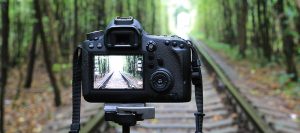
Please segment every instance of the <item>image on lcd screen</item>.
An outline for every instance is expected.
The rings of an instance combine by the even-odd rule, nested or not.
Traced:
[[[94,89],[142,89],[143,87],[143,79],[142,74],[143,66],[143,56],[141,55],[96,55],[98,56],[94,56]]]

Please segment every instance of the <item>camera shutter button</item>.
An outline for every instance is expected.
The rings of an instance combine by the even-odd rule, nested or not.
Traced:
[[[156,45],[154,41],[150,41],[148,42],[146,47],[147,51],[152,52],[156,50]]]

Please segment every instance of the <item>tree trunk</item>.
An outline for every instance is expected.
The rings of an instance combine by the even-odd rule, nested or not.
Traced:
[[[151,2],[151,9],[153,9],[152,12],[152,22],[151,26],[152,34],[155,34],[155,27],[156,29],[155,24],[155,20],[156,22],[155,18],[156,12],[156,8],[155,1],[153,0]]]
[[[0,84],[0,124],[0,132],[3,133],[4,133],[4,120],[5,114],[4,116],[5,108],[5,89],[7,80],[7,76],[9,64],[9,54],[8,50],[9,36],[9,0],[3,1],[2,2],[2,6],[1,10],[2,14],[2,45],[1,54],[2,52],[1,59],[1,65]]]
[[[222,0],[223,10],[224,24],[225,26],[223,30],[223,36],[224,34],[223,40],[224,42],[230,45],[234,45],[235,43],[235,39],[234,39],[235,37],[232,24],[232,11],[230,7],[230,3],[229,2],[231,1],[226,0]]]
[[[257,56],[259,57],[261,56],[260,51],[260,43],[258,37],[259,39],[258,35],[259,36],[258,34],[256,21],[255,10],[255,3],[253,2],[251,9],[252,25],[252,29],[253,35],[251,39],[252,41],[250,42],[254,45],[256,52]]]
[[[19,33],[17,34],[16,35],[16,39],[13,39],[11,44],[14,49],[14,52],[9,56],[11,56],[10,61],[10,67],[13,68],[18,67],[20,65],[21,61],[20,59],[21,55],[21,49],[22,45],[21,45],[24,38],[25,29],[24,27],[24,23],[22,23],[21,18],[21,13],[19,12],[16,13],[15,21],[12,21],[12,24],[16,27],[14,32]],[[15,6],[20,6],[20,1],[16,1],[18,2],[15,2]],[[21,80],[20,82],[22,82]]]
[[[62,54],[58,37],[57,28],[55,26],[56,21],[55,20],[55,15],[54,17],[52,9],[48,6],[46,5],[51,5],[50,1],[46,0],[42,1],[40,1],[42,5],[45,5],[45,9],[41,10],[42,12],[44,11],[49,20],[49,25],[46,27],[49,27],[49,32],[51,36],[51,39],[48,39],[52,45],[51,46],[54,50],[49,52],[53,53],[50,55],[54,60],[52,61],[57,60],[60,64],[62,61]]]
[[[142,2],[141,4],[142,1],[141,0],[137,0],[137,6],[136,4],[137,8],[136,6],[137,20],[139,20],[141,23],[142,19],[141,21],[142,17],[141,8]]]
[[[267,15],[266,10],[267,1],[257,0],[257,10],[258,24],[259,28],[258,30],[259,34],[258,39],[262,47],[263,51],[263,53],[264,57],[270,61],[271,60],[272,50],[271,46],[269,42],[269,35],[268,26],[269,21],[266,15]],[[261,11],[261,8],[263,8],[263,11]]]
[[[27,68],[27,73],[26,75],[24,87],[26,88],[30,88],[31,86],[33,75],[34,66],[35,62],[36,46],[38,33],[39,33],[38,29],[38,25],[36,22],[34,25],[33,32],[32,41],[33,41],[30,49],[29,58],[29,62]]]
[[[66,44],[67,41],[65,41],[67,37],[65,36],[66,32],[66,23],[63,21],[65,17],[64,12],[65,11],[64,9],[66,8],[65,3],[64,1],[54,1],[55,5],[56,5],[55,14],[55,21],[58,21],[59,23],[58,27],[57,28],[58,34],[57,32],[58,44],[60,44],[59,48],[61,49],[61,54],[64,60],[68,61],[69,56],[72,52],[68,51],[70,50],[70,47],[67,42]]]
[[[38,26],[40,33],[40,35],[42,43],[42,48],[44,53],[43,55],[46,67],[46,69],[48,73],[50,80],[51,83],[53,88],[54,93],[55,103],[56,106],[60,106],[61,104],[61,102],[60,91],[56,81],[56,79],[51,67],[52,67],[52,62],[51,64],[50,56],[48,52],[47,42],[45,34],[43,27],[42,18],[40,10],[39,0],[34,0],[35,16],[37,20]]]
[[[97,8],[99,8],[98,14],[99,28],[98,29],[104,30],[106,26],[105,19],[106,18],[105,14],[106,16],[105,11],[105,0],[102,0],[98,3],[101,5]]]
[[[123,1],[118,1],[116,6],[117,8],[116,7],[117,11],[118,16],[123,17],[122,14],[123,16]]]
[[[296,25],[296,30],[297,28],[298,35],[300,35],[300,0],[297,0],[297,6],[298,16],[295,21]],[[298,37],[298,44],[300,44],[300,37]]]
[[[129,16],[133,16],[132,9],[131,7],[134,5],[131,5],[131,0],[127,0],[127,6],[128,10],[127,8]]]
[[[261,5],[261,0],[257,0],[256,3],[256,8],[257,12],[256,16],[257,20],[257,29],[256,27],[257,37],[256,35],[257,43],[258,47],[257,48],[259,52],[260,48],[264,49],[263,48],[263,44],[264,45],[262,41],[261,30],[261,9],[260,11]],[[262,49],[261,55],[262,54],[264,53]],[[264,57],[266,56],[264,55],[263,55]]]
[[[283,39],[283,46],[284,52],[286,59],[287,73],[293,75],[292,80],[297,82],[298,78],[296,65],[294,59],[294,49],[295,44],[293,40],[293,36],[292,35],[288,33],[289,27],[287,21],[288,18],[287,17],[284,13],[284,5],[283,0],[278,0],[276,4],[276,9],[280,18],[279,17],[280,21],[281,32]]]
[[[246,56],[245,52],[247,44],[246,45],[247,39],[247,25],[248,9],[248,4],[247,0],[238,0],[237,3],[237,8],[239,12],[237,12],[237,32],[238,30],[237,38],[237,42],[239,46],[239,53],[240,53],[242,57],[244,57]]]
[[[74,0],[74,35],[73,42],[74,40],[73,44],[74,42],[73,46],[74,45],[73,49],[74,49],[78,46],[75,44],[78,44],[77,35],[78,37],[77,33],[78,35],[78,5],[77,0]]]
[[[269,1],[262,1],[263,9],[263,34],[262,32],[264,45],[265,49],[264,47],[265,51],[263,52],[266,52],[266,56],[268,60],[271,60],[272,52],[273,54],[272,48],[270,42],[269,27],[269,17],[267,11],[267,2]]]

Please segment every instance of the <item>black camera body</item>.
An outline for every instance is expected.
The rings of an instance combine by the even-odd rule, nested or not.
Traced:
[[[188,102],[191,98],[191,52],[190,47],[187,41],[177,36],[162,36],[148,35],[142,28],[139,22],[131,17],[126,18],[120,17],[116,17],[108,26],[105,31],[96,31],[87,34],[87,39],[82,44],[82,64],[81,68],[82,72],[82,88],[84,99],[89,102],[117,102],[121,103],[138,102]]]

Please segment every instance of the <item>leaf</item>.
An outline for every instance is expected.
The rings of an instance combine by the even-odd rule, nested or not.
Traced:
[[[289,18],[293,18],[296,17],[298,14],[298,12],[292,8],[287,8],[285,9],[285,13]]]
[[[293,30],[289,30],[289,34],[292,35],[295,39],[299,39],[300,37],[299,33],[297,31]]]
[[[290,79],[292,76],[293,75],[289,74],[283,73],[285,74],[280,74],[278,80],[279,80],[279,84],[282,86],[286,84]]]
[[[52,70],[55,72],[60,72],[62,69],[61,65],[62,67],[62,65],[58,63],[56,63],[52,65]]]

